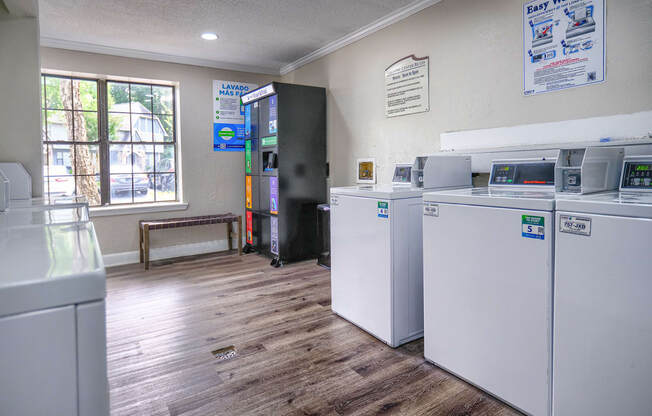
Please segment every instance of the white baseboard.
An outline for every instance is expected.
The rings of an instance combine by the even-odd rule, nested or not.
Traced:
[[[150,260],[158,260],[177,257],[201,254],[227,250],[228,246],[227,240],[214,240],[205,242],[154,248],[150,248]],[[124,252],[107,254],[103,255],[103,260],[106,267],[137,263],[139,263],[139,252],[136,250]]]

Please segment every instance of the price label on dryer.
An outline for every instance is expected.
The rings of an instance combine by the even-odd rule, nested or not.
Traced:
[[[527,215],[522,215],[522,236],[527,238],[531,238],[535,239],[544,240],[545,238],[544,217]]]
[[[423,208],[423,212],[424,216],[431,216],[438,217],[439,215],[439,205],[437,204],[432,203],[428,202],[425,202]]]
[[[380,218],[388,218],[389,216],[389,202],[379,201],[377,203],[377,216]]]
[[[560,225],[559,231],[565,233],[575,234],[579,235],[590,236],[591,234],[591,225],[592,221],[591,218],[584,217],[580,217],[565,215],[560,215]]]

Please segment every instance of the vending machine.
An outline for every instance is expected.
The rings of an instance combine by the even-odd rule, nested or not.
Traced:
[[[327,195],[326,180],[327,174],[326,151],[326,98],[325,89],[321,88],[273,82],[242,96],[242,102],[245,107],[245,179],[246,239],[245,252],[257,252],[272,258],[272,265],[279,266],[286,262],[295,261],[317,257],[319,251],[317,231],[317,205],[326,202]]]

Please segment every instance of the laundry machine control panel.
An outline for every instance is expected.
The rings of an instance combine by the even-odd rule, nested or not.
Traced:
[[[621,189],[634,190],[648,190],[652,191],[652,160],[648,161],[625,161],[623,169],[622,178]]]
[[[497,161],[492,164],[491,174],[489,183],[492,187],[493,185],[546,186],[554,186],[554,177],[555,161],[549,161],[541,160],[533,162],[531,161],[518,162],[520,161],[510,162],[504,162]]]

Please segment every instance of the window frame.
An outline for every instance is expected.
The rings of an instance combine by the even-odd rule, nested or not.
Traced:
[[[42,136],[42,146],[46,146],[44,169],[48,169],[44,177],[49,179],[49,157],[50,145],[62,144],[69,145],[73,149],[79,145],[97,145],[99,154],[98,174],[100,181],[100,204],[91,206],[94,209],[128,208],[133,207],[158,205],[165,206],[180,204],[179,140],[177,116],[177,84],[161,81],[134,81],[118,78],[108,77],[104,78],[63,74],[43,70],[40,77],[43,96],[41,102],[41,111],[44,118],[42,125],[44,129]],[[98,134],[97,141],[77,141],[73,136],[69,141],[53,140],[48,139],[47,111],[61,111],[56,109],[50,109],[47,104],[47,78],[55,78],[66,79],[72,82],[76,80],[97,82],[97,112]],[[150,112],[144,116],[151,119],[152,128],[151,141],[135,141],[133,135],[133,126],[131,120],[134,114],[131,105],[132,100],[131,91],[132,85],[148,86],[153,97],[155,87],[170,88],[172,97],[170,112],[165,114],[155,112],[154,100],[152,99]],[[129,107],[128,112],[117,112],[130,116],[130,141],[122,141],[110,140],[109,129],[108,87],[110,83],[120,83],[129,85],[129,94],[128,99]],[[111,144],[121,144],[131,146],[130,156],[131,160],[131,202],[111,202],[111,158],[110,150]],[[149,145],[153,147],[153,164],[151,172],[134,172],[134,146]],[[135,201],[135,191],[134,178],[137,173],[147,175],[149,182],[150,174],[154,179],[154,193],[152,201]],[[174,152],[174,172],[157,172],[156,165],[156,146],[173,146]],[[164,174],[174,175],[174,199],[157,200],[156,180]],[[155,141],[154,124],[160,115],[172,118],[172,136],[170,141]],[[72,164],[76,168],[71,176],[75,183],[75,193],[77,193],[77,177],[82,176],[77,174],[76,151]],[[87,111],[82,108],[76,109],[71,96],[71,109],[62,111],[80,112]],[[49,184],[43,184],[49,196]]]

